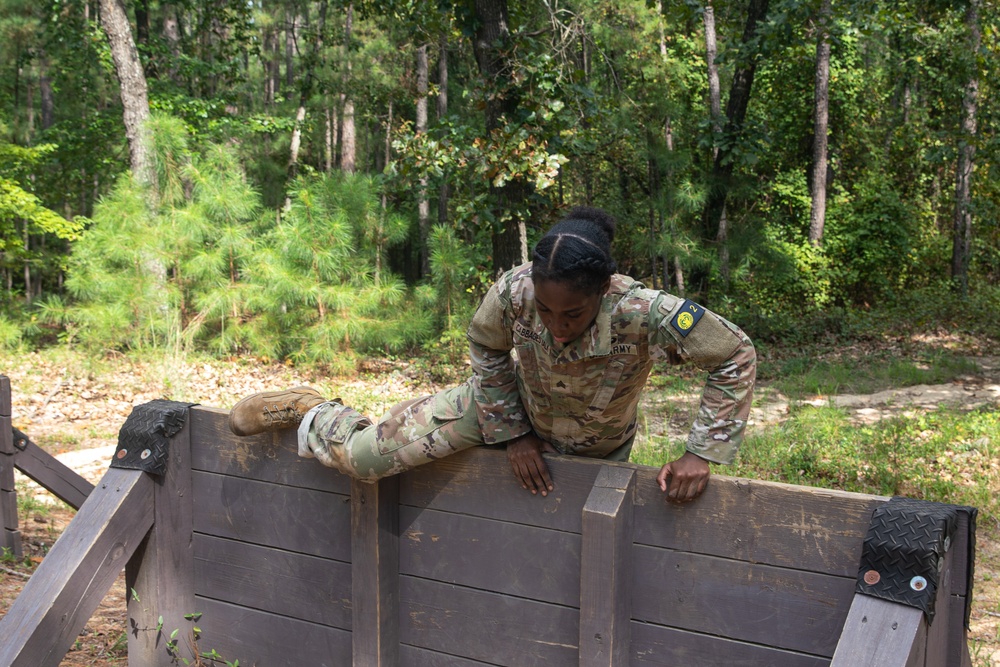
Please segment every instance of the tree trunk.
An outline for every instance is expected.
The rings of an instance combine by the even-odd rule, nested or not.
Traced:
[[[38,61],[39,71],[39,86],[41,101],[41,126],[42,130],[46,130],[52,126],[54,122],[54,98],[51,80],[48,73],[49,65],[47,54],[44,50],[40,50]]]
[[[725,136],[736,138],[741,132],[751,94],[752,85],[755,73],[758,49],[748,53],[743,61],[738,64],[730,89],[726,112]],[[728,149],[718,151],[713,164],[709,192],[703,214],[703,226],[708,235],[718,229],[726,208],[729,183],[733,168]],[[755,38],[758,24],[766,18],[769,0],[750,0],[742,41],[744,47],[750,45]]]
[[[384,164],[388,165],[391,159],[391,135],[393,124],[393,104],[391,99],[388,104],[388,114],[385,133],[384,146]],[[387,195],[386,188],[382,188],[381,207],[384,214],[387,209]]]
[[[718,153],[718,143],[722,130],[721,93],[718,69],[716,62],[717,50],[717,39],[714,14],[714,9],[711,2],[707,2],[703,14],[703,21],[705,33],[706,51],[706,60],[708,72],[710,111],[713,134],[713,159]]]
[[[287,166],[287,183],[290,185],[297,175],[298,169],[298,160],[301,143],[302,130],[306,114],[306,108],[312,96],[315,81],[314,72],[322,52],[323,35],[328,4],[328,0],[322,0],[319,5],[319,15],[314,39],[309,60],[300,91],[300,99],[291,139],[289,162]],[[290,196],[286,195],[285,204],[286,211],[291,205]]]
[[[831,0],[822,0],[819,11],[815,84],[814,134],[812,176],[811,181],[811,210],[809,234],[809,241],[815,246],[822,245],[825,222],[826,201],[827,193],[828,147],[829,77],[831,48],[830,43]]]
[[[329,174],[332,170],[336,152],[337,138],[337,127],[338,123],[337,110],[329,104],[329,100],[327,100],[325,107],[325,172]]]
[[[658,277],[656,241],[657,237],[656,220],[657,201],[661,199],[660,194],[660,180],[654,152],[655,145],[653,141],[652,133],[649,133],[647,138],[649,156],[647,160],[647,171],[648,189],[651,194],[648,203],[648,220],[649,246],[651,265],[651,288],[656,291]]]
[[[274,105],[280,84],[280,58],[278,53],[279,41],[277,32],[272,25],[264,31],[262,57],[265,75],[264,79],[264,103],[267,107]]]
[[[148,0],[137,0],[134,7],[136,23],[136,43],[144,46],[148,46],[150,33],[149,10],[149,5]]]
[[[503,127],[509,116],[513,115],[519,107],[520,92],[510,76],[511,69],[508,57],[510,50],[510,33],[507,0],[475,0],[476,31],[473,37],[473,48],[480,73],[492,90],[487,96],[485,107],[486,130],[488,137]],[[492,237],[493,261],[494,272],[498,274],[527,260],[526,206],[531,192],[531,185],[519,177],[508,181],[502,186],[490,186],[490,207],[493,213],[494,225]]]
[[[439,48],[438,74],[437,118],[439,122],[443,121],[447,114],[448,108],[448,38],[446,32],[441,32]],[[438,224],[445,224],[448,219],[449,188],[448,177],[446,173],[439,188],[438,203]]]
[[[120,94],[124,110],[123,114],[133,176],[141,183],[153,186],[152,162],[145,136],[144,125],[150,115],[146,80],[132,35],[123,0],[100,0],[101,24],[107,36],[120,88]]]
[[[341,95],[342,107],[341,162],[341,170],[347,173],[354,173],[356,169],[356,137],[354,103],[352,97],[347,92],[351,79],[352,69],[350,47],[353,17],[353,2],[348,2],[345,24],[343,86]]]
[[[969,75],[963,98],[962,134],[959,140],[958,161],[956,171],[956,190],[953,235],[953,251],[951,277],[962,295],[966,296],[968,289],[968,274],[971,252],[973,224],[971,206],[971,187],[974,165],[977,129],[978,83],[978,70],[977,57],[981,41],[978,12],[980,0],[970,0],[966,12],[965,21],[968,32],[968,51],[971,55]]]
[[[286,7],[285,13],[285,86],[290,91],[293,89],[295,80],[295,64],[294,57],[296,48],[296,33],[298,17],[294,7]]]
[[[721,89],[716,61],[717,53],[717,38],[713,5],[708,1],[703,14],[706,48],[706,60],[708,72],[709,90],[710,114],[713,136],[712,140],[713,150],[713,159],[718,159],[719,143],[722,138]],[[719,249],[719,260],[720,272],[724,285],[728,288],[730,273],[728,239],[728,218],[724,205],[717,223],[716,241]]]
[[[35,116],[34,105],[34,91],[33,78],[29,74],[25,79],[25,109],[26,115],[27,137],[31,138],[34,133]]]
[[[25,286],[25,302],[29,305],[32,303],[33,291],[30,262],[30,241],[29,226],[27,220],[23,220],[23,245],[25,253],[25,257],[23,269]]]
[[[180,34],[179,23],[176,12],[176,8],[168,8],[163,19],[163,35],[169,46],[171,54],[171,58],[169,72],[170,79],[176,83],[179,82],[179,65],[181,49],[180,48]]]
[[[426,43],[416,48],[416,68],[417,90],[415,130],[418,135],[426,134],[428,125],[428,95],[429,79],[428,48]],[[429,264],[429,255],[427,245],[430,225],[429,218],[430,212],[427,191],[428,180],[426,176],[422,175],[419,180],[417,197],[418,209],[418,219],[420,239],[420,253],[421,275],[426,276],[430,275]]]
[[[150,56],[149,46],[150,30],[150,23],[149,0],[138,0],[134,7],[136,23],[136,42],[137,46],[141,45],[147,58],[145,63],[144,72],[147,78],[157,78],[156,68],[154,62]]]

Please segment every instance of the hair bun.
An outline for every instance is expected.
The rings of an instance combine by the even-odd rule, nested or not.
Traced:
[[[614,239],[617,223],[615,218],[604,210],[595,207],[585,206],[578,206],[571,209],[563,220],[579,220],[589,222],[595,225],[604,233],[607,238],[609,246]]]

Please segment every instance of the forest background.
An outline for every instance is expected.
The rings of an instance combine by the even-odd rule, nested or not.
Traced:
[[[325,364],[348,371],[358,355],[410,353],[418,347],[461,351],[468,314],[499,271],[521,262],[534,239],[573,204],[607,207],[620,219],[615,251],[622,271],[724,313],[763,343],[807,341],[819,334],[852,335],[891,308],[912,324],[1000,331],[1000,179],[996,178],[1000,7],[977,0],[850,1],[478,0],[277,0],[241,1],[1,0],[0,5],[0,343],[8,348],[66,343],[95,351],[161,348]]]

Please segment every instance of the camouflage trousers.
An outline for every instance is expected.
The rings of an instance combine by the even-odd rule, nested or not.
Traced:
[[[437,393],[403,402],[393,407],[375,423],[352,408],[331,401],[312,408],[305,416],[298,429],[298,452],[301,457],[315,458],[321,463],[357,479],[372,481],[403,472],[473,446],[484,445],[484,440],[475,404],[475,394],[480,391],[477,377],[473,376],[463,384]],[[629,439],[626,443],[604,456],[605,460],[628,462],[634,439]],[[586,451],[575,451],[576,455],[587,455]]]
[[[350,407],[335,403],[325,403],[315,407],[306,414],[298,430],[298,455],[309,458],[314,457],[323,464],[358,479],[373,481],[388,476],[397,474],[472,446],[484,444],[474,401],[477,378],[473,377],[459,386],[431,395],[410,400],[393,406],[376,424]]]

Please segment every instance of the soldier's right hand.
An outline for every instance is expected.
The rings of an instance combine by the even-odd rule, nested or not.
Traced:
[[[507,443],[507,455],[515,475],[524,489],[530,490],[533,495],[539,492],[544,496],[554,488],[548,469],[541,452],[558,453],[556,449],[549,443],[540,439],[533,432]]]

